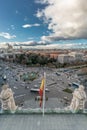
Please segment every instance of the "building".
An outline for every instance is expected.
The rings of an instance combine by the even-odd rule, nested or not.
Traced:
[[[74,62],[74,57],[67,54],[60,54],[58,57],[58,62],[62,64],[66,63],[70,63]]]
[[[13,62],[15,60],[16,56],[23,54],[20,52],[15,52],[13,53],[6,53],[0,54],[0,59],[8,61],[12,61]]]
[[[58,53],[54,54],[56,53],[52,53],[50,54],[50,58],[52,58],[57,59],[58,57]]]
[[[43,116],[42,114],[32,114],[26,113],[24,114],[17,114],[19,115],[15,114],[6,114],[6,115],[4,114],[0,115],[0,129],[3,130],[74,130],[72,129],[77,130],[86,130],[87,128],[87,115],[85,114],[47,114]]]
[[[86,62],[87,62],[87,55],[83,56],[83,61]]]
[[[60,54],[58,57],[58,62],[62,64],[65,63],[72,63],[80,61],[84,61],[83,60],[84,53],[79,52],[81,53],[77,52],[71,52],[67,54]]]
[[[75,58],[73,59],[76,61],[82,61],[83,59],[84,54],[80,52],[71,52],[67,54]]]

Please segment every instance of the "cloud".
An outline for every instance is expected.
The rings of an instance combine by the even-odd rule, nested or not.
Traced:
[[[56,41],[54,40],[67,39],[77,39],[82,38],[87,39],[87,11],[86,0],[36,0],[36,2],[42,4],[46,4],[46,7],[43,9],[38,9],[37,12],[36,16],[39,18],[42,18],[44,22],[48,24],[48,30],[51,30],[52,32],[48,37],[47,35],[47,39],[45,35],[44,39],[45,38],[48,40],[52,40]]]
[[[30,41],[20,42],[16,42],[15,41],[14,46],[34,46],[38,43],[32,40]]]
[[[34,1],[37,3],[46,4],[44,3],[48,4],[48,0],[38,0]]]
[[[14,43],[14,47],[18,47],[23,46],[21,47],[25,48],[29,49],[27,48],[31,49],[29,48],[34,49],[77,49],[75,48],[80,49],[82,48],[85,49],[87,48],[87,43],[73,43],[75,42],[72,43],[70,42],[59,44],[58,43],[52,44],[42,41],[37,42],[33,41],[28,41],[26,42],[16,42]],[[12,46],[12,43],[11,44]]]
[[[36,23],[34,24],[28,24],[22,25],[23,28],[27,28],[36,27],[40,26],[40,24]]]
[[[14,35],[10,35],[9,33],[5,32],[1,32],[0,34],[0,38],[1,37],[8,39],[12,39],[17,37]]]
[[[52,44],[42,41],[37,42],[33,41],[27,41],[25,42],[7,42],[9,43],[5,42],[1,42],[0,44],[0,48],[6,48],[8,44],[13,46],[13,48],[20,48],[20,46],[21,46],[26,49],[26,48],[29,49],[77,49],[75,48],[79,49],[83,48],[81,49],[87,49],[87,43],[83,42],[85,43],[80,43],[76,42],[78,43],[67,41],[67,43],[65,43],[65,42],[61,44],[59,43]]]
[[[24,21],[27,21],[28,19],[28,17],[26,15],[24,18]]]
[[[14,12],[18,15],[21,15],[21,13],[17,10]]]
[[[45,45],[49,44],[44,41],[38,41],[38,42],[31,40],[32,41],[20,42],[14,42],[14,46],[28,46],[26,47],[30,46],[34,46],[34,47],[38,45]]]
[[[32,27],[30,24],[26,24],[21,26],[24,28],[27,28]]]
[[[51,35],[47,36],[43,35],[41,38],[42,41],[43,39],[43,41],[52,43],[53,41],[66,40],[71,40],[75,39],[73,40],[78,39],[77,37],[72,38],[74,37],[60,37],[55,35]],[[78,38],[80,39],[82,39],[82,38]]]
[[[15,28],[15,26],[13,25],[11,25],[11,29],[14,30]]]
[[[43,10],[42,12],[39,8],[37,11],[36,17],[40,18],[44,15],[43,12]]]
[[[37,23],[33,24],[32,25],[32,26],[36,26],[37,27],[41,25]]]
[[[34,39],[34,37],[29,37],[26,39],[30,40]]]
[[[17,10],[14,12],[17,14],[20,12]]]

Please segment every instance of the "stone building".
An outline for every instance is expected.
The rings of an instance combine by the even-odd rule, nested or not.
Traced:
[[[58,56],[58,62],[62,64],[66,63],[70,63],[74,62],[74,57],[67,54],[62,54]]]

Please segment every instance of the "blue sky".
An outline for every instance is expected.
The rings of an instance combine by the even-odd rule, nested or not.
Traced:
[[[42,25],[44,24],[35,16],[37,10],[40,6],[40,4],[35,4],[34,0],[30,1],[32,0],[6,0],[8,1],[4,0],[0,0],[1,1],[0,8],[0,32],[6,32],[10,34],[11,35],[15,35],[16,37],[12,39],[10,39],[10,40],[3,37],[0,37],[0,41],[2,42],[3,41],[27,41],[29,37],[30,39],[33,38],[38,41],[43,34],[44,33],[46,33],[46,25]],[[26,24],[36,24],[36,23],[41,26],[36,26],[28,28],[23,28],[22,26]]]
[[[87,17],[86,19],[87,14],[85,10],[87,9],[85,5],[85,0],[37,0],[0,0],[0,44],[4,44],[8,43],[17,46],[15,45],[30,47],[30,46],[38,48],[41,47],[46,47],[48,48],[53,47],[57,48],[60,46],[59,44],[65,45],[71,47],[74,45],[78,44],[82,46],[86,47],[87,40]]]

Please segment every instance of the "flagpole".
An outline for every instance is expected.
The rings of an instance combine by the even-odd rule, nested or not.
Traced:
[[[45,94],[46,82],[46,73],[44,71],[44,85],[43,98],[43,117],[44,115],[45,103]]]

